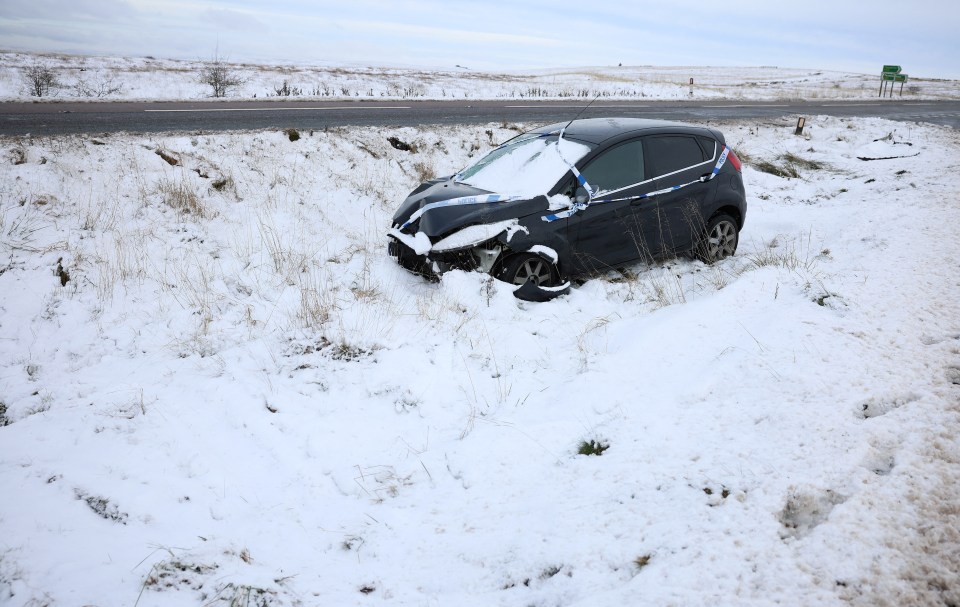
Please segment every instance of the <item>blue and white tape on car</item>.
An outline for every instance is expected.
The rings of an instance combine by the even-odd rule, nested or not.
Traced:
[[[472,196],[461,197],[429,203],[425,205],[413,213],[399,229],[404,229],[416,221],[425,213],[431,210],[438,208],[454,206],[471,205],[493,203],[503,203],[521,199],[521,196],[506,196],[498,194],[490,194],[486,195]]]
[[[569,209],[542,217],[542,221],[549,222],[570,217],[590,206],[614,202],[640,200],[675,191],[694,184],[712,180],[719,172],[725,163],[730,152],[729,148],[724,146],[717,163],[709,175],[690,182],[634,196],[604,199],[591,199],[584,203],[576,203]],[[586,183],[573,168],[581,184]],[[590,194],[589,187],[585,186]]]

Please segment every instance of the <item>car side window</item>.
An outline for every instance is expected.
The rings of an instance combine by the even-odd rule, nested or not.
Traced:
[[[657,177],[665,175],[700,164],[704,162],[704,153],[696,139],[691,136],[669,136],[653,136],[646,138],[647,148],[648,165],[652,172],[652,176]]]
[[[638,139],[623,143],[604,152],[592,161],[580,172],[592,187],[599,187],[601,191],[609,191],[618,190],[645,180],[643,148],[642,141]]]

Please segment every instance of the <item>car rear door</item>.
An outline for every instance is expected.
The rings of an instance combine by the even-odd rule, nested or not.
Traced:
[[[654,177],[657,191],[668,190],[644,202],[645,241],[660,255],[668,255],[687,250],[692,246],[695,238],[704,228],[709,217],[704,217],[704,210],[712,202],[716,192],[716,182],[712,180],[699,181],[711,174],[720,148],[713,139],[689,134],[648,135],[644,140],[644,151],[647,173]]]

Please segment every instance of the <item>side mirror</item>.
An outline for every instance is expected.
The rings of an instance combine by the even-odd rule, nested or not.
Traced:
[[[586,189],[582,186],[578,186],[575,193],[575,203],[579,205],[587,204],[590,200],[590,196]]]

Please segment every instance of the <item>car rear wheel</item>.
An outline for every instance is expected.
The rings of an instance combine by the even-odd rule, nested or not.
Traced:
[[[547,287],[556,286],[558,273],[554,265],[547,260],[537,255],[531,254],[520,254],[509,258],[498,273],[496,278],[515,285],[522,285],[530,281],[539,286]]]
[[[735,254],[738,243],[738,234],[737,223],[731,216],[724,214],[714,216],[708,223],[705,234],[695,251],[696,257],[705,263],[711,263],[722,260]]]

